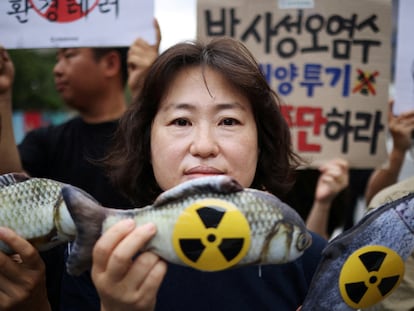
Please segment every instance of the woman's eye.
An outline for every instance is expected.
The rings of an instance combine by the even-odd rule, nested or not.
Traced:
[[[241,123],[237,120],[232,118],[226,118],[221,121],[221,124],[228,126],[237,125]]]
[[[180,119],[182,118],[178,119],[177,119],[172,122],[174,125],[179,126],[186,126],[190,125],[189,121],[185,119]]]

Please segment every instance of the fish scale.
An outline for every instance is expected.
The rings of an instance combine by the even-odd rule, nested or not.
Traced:
[[[28,180],[25,184],[21,183],[14,184],[8,187],[0,188],[1,193],[0,200],[0,205],[3,209],[0,215],[0,224],[7,224],[8,227],[14,230],[19,234],[29,239],[45,235],[52,231],[54,227],[53,212],[54,206],[60,193],[61,185],[56,182],[44,179]],[[4,206],[11,206],[5,210]],[[9,205],[13,202],[12,206]]]

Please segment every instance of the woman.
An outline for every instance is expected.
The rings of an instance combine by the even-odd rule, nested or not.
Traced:
[[[268,86],[254,58],[242,44],[229,38],[221,38],[204,45],[200,43],[182,43],[172,47],[159,56],[149,70],[141,94],[122,119],[113,151],[107,160],[113,181],[139,206],[151,203],[160,193],[189,179],[210,175],[224,174],[232,176],[243,186],[265,190],[279,196],[288,190],[292,182],[291,174],[298,164],[298,158],[292,150],[289,129],[280,111],[277,96]],[[101,310],[296,310],[303,300],[325,243],[319,236],[313,235],[313,244],[299,260],[289,264],[258,267],[253,266],[213,273],[202,272],[165,263],[152,253],[145,253],[135,256],[146,242],[155,234],[156,228],[151,224],[133,229],[134,225],[127,221],[112,227],[95,245],[92,277],[101,298]]]

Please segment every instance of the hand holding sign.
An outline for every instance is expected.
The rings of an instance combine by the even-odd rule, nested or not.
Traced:
[[[159,48],[161,40],[161,32],[160,27],[157,20],[154,18],[154,27],[156,35],[156,42],[152,45],[140,37],[130,46],[128,53],[128,86],[130,89],[133,99],[137,96],[142,86],[144,79],[145,75],[143,75],[144,71],[151,65],[158,55]]]
[[[414,110],[409,111],[402,113],[397,116],[393,115],[393,107],[394,103],[392,100],[389,105],[389,129],[393,139],[393,149],[397,152],[401,153],[401,156],[404,157],[406,152],[412,145],[413,136],[414,130]]]

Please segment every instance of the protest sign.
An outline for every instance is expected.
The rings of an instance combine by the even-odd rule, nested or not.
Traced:
[[[286,0],[199,0],[197,10],[198,17],[197,37],[203,41],[219,36],[229,36],[242,41],[256,57],[269,84],[280,96],[283,103],[282,110],[291,128],[294,147],[297,152],[315,166],[335,157],[341,157],[349,160],[351,167],[366,168],[376,167],[386,159],[385,143],[388,91],[390,78],[391,22],[391,0],[385,0],[313,0],[292,1]]]
[[[79,47],[130,46],[137,37],[141,37],[151,43],[155,43],[155,35],[153,27],[154,9],[154,0],[28,0],[0,0],[0,43],[8,49],[21,48],[46,48],[69,47]]]

